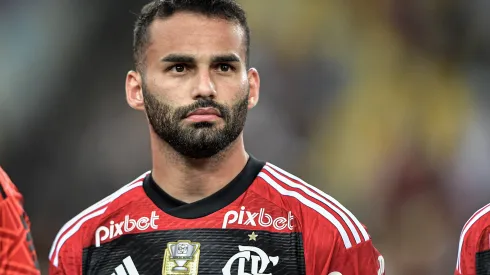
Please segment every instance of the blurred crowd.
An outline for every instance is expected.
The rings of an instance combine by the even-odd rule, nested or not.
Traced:
[[[483,0],[242,0],[252,29],[251,64],[260,71],[262,84],[260,103],[249,115],[245,132],[246,145],[252,155],[271,162],[299,176],[335,197],[355,214],[368,228],[376,245],[386,259],[387,274],[408,275],[451,274],[456,262],[457,243],[462,225],[476,209],[490,202],[490,119],[490,94],[485,91],[490,83],[490,24],[487,20],[490,2]],[[58,230],[68,219],[150,168],[149,145],[144,115],[127,108],[124,92],[125,73],[131,69],[132,25],[144,1],[120,1],[0,0],[0,162],[24,194],[26,210],[31,217],[34,237],[42,265],[46,266],[48,250]]]

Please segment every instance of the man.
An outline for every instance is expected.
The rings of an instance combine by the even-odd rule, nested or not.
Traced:
[[[468,220],[464,226],[460,237],[457,262],[455,273],[455,275],[483,275],[490,274],[490,203],[484,207],[480,209]]]
[[[248,110],[258,104],[260,83],[258,71],[248,66],[250,37],[244,11],[233,0],[159,0],[144,7],[136,23],[134,34],[134,59],[136,70],[128,72],[126,80],[126,98],[131,107],[146,113],[149,124],[153,166],[151,170],[81,213],[64,225],[55,238],[50,254],[50,274],[184,274],[188,275],[203,274],[299,274],[324,275],[384,274],[384,259],[374,247],[365,228],[351,213],[331,197],[278,167],[258,160],[249,155],[244,148],[243,130]]]
[[[23,198],[21,194],[3,169],[0,166],[0,274],[5,275],[18,275],[23,274],[28,275],[40,274],[36,253],[30,231],[30,222],[22,206]]]

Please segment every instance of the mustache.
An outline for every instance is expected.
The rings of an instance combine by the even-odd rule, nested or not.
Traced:
[[[181,119],[185,119],[188,113],[195,111],[196,109],[203,108],[214,108],[219,111],[222,117],[225,118],[229,117],[229,111],[227,107],[214,101],[211,99],[198,99],[197,101],[192,104],[187,106],[181,107],[175,110],[175,115],[176,117]]]

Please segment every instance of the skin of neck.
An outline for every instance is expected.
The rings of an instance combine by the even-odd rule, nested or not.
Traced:
[[[158,137],[154,131],[150,128],[150,141],[152,156],[152,175],[154,180],[158,186],[171,196],[186,203],[191,203],[207,197],[220,190],[235,178],[244,168],[248,160],[249,156],[245,150],[242,132],[237,139],[221,152],[209,158],[199,159],[192,159],[181,155],[165,142]]]

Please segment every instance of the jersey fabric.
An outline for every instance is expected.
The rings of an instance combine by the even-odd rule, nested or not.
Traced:
[[[490,274],[490,203],[484,207],[478,210],[467,222],[464,226],[460,237],[456,269],[454,275],[485,275]]]
[[[23,198],[21,194],[3,169],[0,166],[0,274],[5,275],[21,275],[40,274],[36,253],[30,231],[30,222],[22,206]]]
[[[170,197],[154,181],[149,171],[134,181],[81,213],[64,225],[56,237],[49,255],[50,261],[50,274],[98,274],[129,275],[142,274],[233,275],[239,274],[302,275],[351,275],[362,274],[369,275],[384,274],[384,260],[372,243],[370,237],[361,223],[346,209],[332,198],[298,178],[271,164],[262,162],[250,157],[244,169],[225,187],[207,198],[188,204]]]

